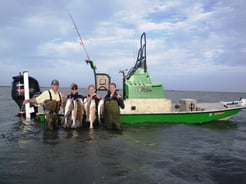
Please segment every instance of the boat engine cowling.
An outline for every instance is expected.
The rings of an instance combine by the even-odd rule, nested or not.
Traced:
[[[246,99],[243,99],[243,97],[240,101],[240,102],[242,106],[246,106]]]
[[[12,87],[12,92],[11,90],[12,95],[12,99],[16,102],[19,107],[20,111],[21,112],[25,111],[25,109],[23,105],[24,98],[24,79],[22,74],[21,73],[17,76],[13,76]],[[29,76],[29,94],[30,98],[31,98],[40,94],[41,93],[40,88],[38,81],[34,78]]]

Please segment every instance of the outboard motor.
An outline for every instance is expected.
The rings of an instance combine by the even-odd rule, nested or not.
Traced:
[[[20,73],[18,76],[13,76],[12,87],[12,99],[16,102],[19,107],[20,111],[19,114],[25,113],[25,107],[23,104],[24,98],[24,81],[23,74]],[[30,98],[31,98],[40,94],[41,93],[38,81],[32,77],[29,76],[29,92]],[[34,108],[36,113],[37,109],[37,108]]]

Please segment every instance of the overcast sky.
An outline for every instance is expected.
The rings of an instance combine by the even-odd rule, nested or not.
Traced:
[[[71,21],[68,15],[68,9],[74,18],[91,59],[97,63],[97,71],[110,74],[113,81],[122,86],[119,70],[131,68],[135,62],[139,45],[139,38],[143,31],[147,34],[147,65],[153,81],[161,81],[165,89],[178,90],[223,91],[233,91],[246,92],[246,0],[240,0],[133,0],[68,0],[51,0],[47,1],[35,0],[1,0],[0,11],[0,85],[11,85],[12,77],[20,72],[27,71],[38,80],[41,86],[49,86],[52,79],[58,79],[61,86],[67,87],[73,82],[78,83],[79,87],[84,87],[93,82],[92,70],[85,62],[86,56],[75,32]]]

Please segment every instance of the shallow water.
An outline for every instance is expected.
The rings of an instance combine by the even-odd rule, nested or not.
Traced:
[[[0,100],[1,104],[0,119],[0,183],[95,183],[155,183],[188,184],[192,183],[217,184],[246,183],[246,111],[244,110],[234,117],[229,121],[209,123],[198,125],[170,124],[153,124],[125,125],[123,133],[105,130],[102,126],[98,129],[90,130],[85,129],[79,130],[65,130],[61,128],[57,131],[52,132],[44,130],[39,122],[23,122],[15,115],[18,110],[17,105],[11,100],[9,87],[0,87]],[[246,97],[246,94],[234,93],[166,91],[166,96],[172,99],[176,103],[181,98],[195,98],[202,102],[206,101],[237,100],[241,97]]]

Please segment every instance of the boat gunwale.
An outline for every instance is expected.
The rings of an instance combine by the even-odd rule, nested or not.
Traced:
[[[244,107],[232,107],[223,109],[211,110],[195,111],[178,111],[168,112],[156,113],[150,112],[152,113],[131,113],[133,114],[127,113],[120,113],[120,116],[127,116],[131,115],[129,116],[142,115],[161,115],[178,114],[198,114],[211,113],[222,112],[226,111],[239,110],[246,109],[246,106],[242,106]]]

